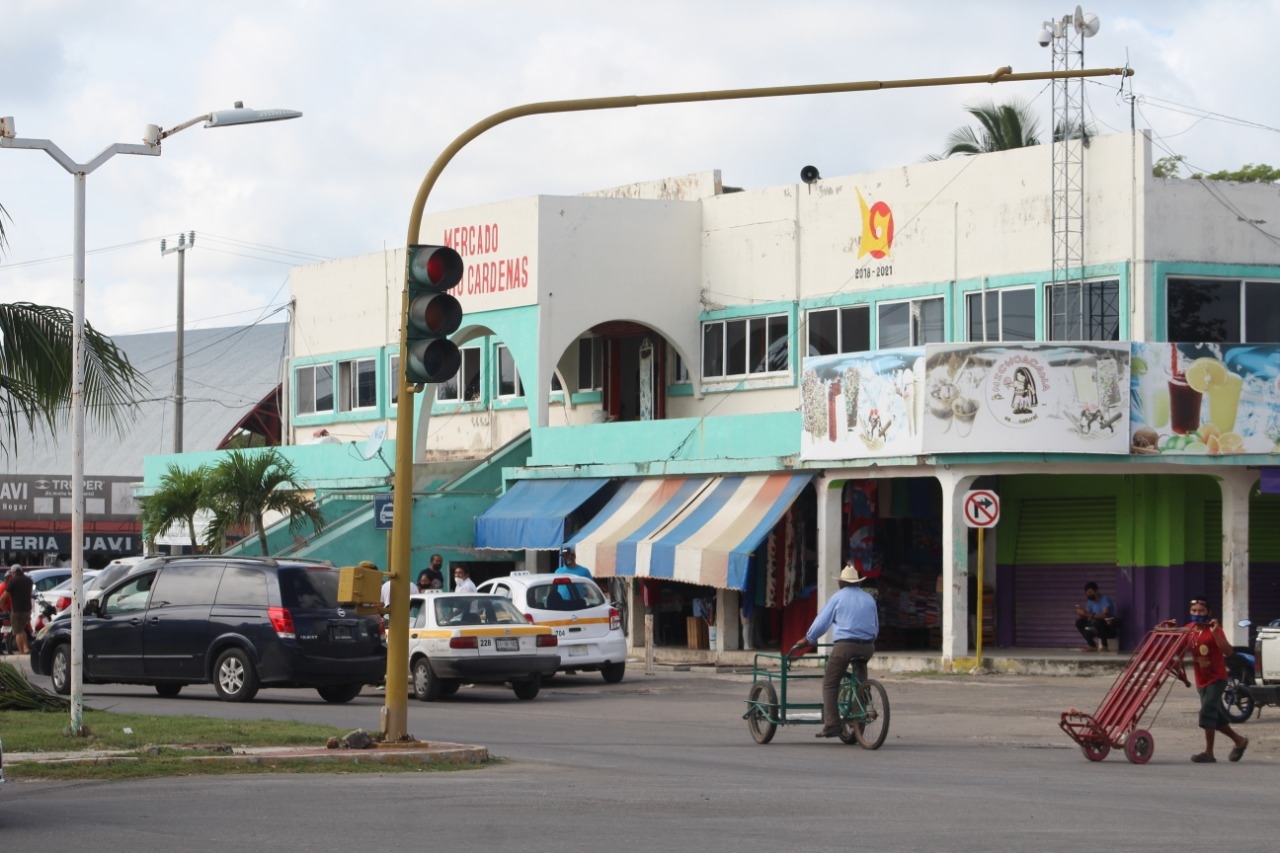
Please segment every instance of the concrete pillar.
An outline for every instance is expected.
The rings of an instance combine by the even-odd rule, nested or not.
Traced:
[[[816,526],[818,562],[817,573],[817,605],[818,611],[837,589],[836,579],[841,571],[841,545],[844,535],[842,528],[841,501],[842,488],[847,476],[836,480],[824,476],[815,480],[817,513]]]
[[[741,593],[737,590],[726,589],[716,591],[716,618],[717,642],[711,645],[714,652],[734,651],[742,649],[740,611]]]
[[[968,630],[968,591],[969,581],[968,528],[965,523],[963,511],[963,497],[971,488],[977,476],[965,476],[956,471],[943,469],[936,472],[942,494],[942,599],[939,603],[942,619],[942,658],[944,669],[958,657],[967,657],[969,653]]]
[[[1249,522],[1249,497],[1260,476],[1258,470],[1234,469],[1226,472],[1218,479],[1222,497],[1222,612],[1220,621],[1228,638],[1233,645],[1244,645],[1248,639],[1248,629],[1241,627],[1236,623],[1251,616],[1248,611],[1249,591],[1249,555],[1248,544]]]

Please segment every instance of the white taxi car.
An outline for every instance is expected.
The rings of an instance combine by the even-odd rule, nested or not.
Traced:
[[[622,629],[620,611],[609,604],[593,579],[568,574],[534,574],[527,572],[515,572],[508,576],[492,579],[480,585],[477,591],[506,597],[535,624],[552,627],[558,640],[561,659],[559,670],[567,672],[600,671],[606,683],[618,683],[624,678],[627,654],[627,639]]]
[[[462,683],[487,684],[509,683],[518,699],[529,700],[537,697],[543,677],[552,677],[560,663],[556,636],[550,628],[532,624],[502,596],[474,593],[429,593],[412,595],[410,600],[409,661],[412,689],[416,698],[427,701],[454,694]]]

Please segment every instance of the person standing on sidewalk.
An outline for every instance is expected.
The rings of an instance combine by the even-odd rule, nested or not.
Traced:
[[[20,566],[15,564],[11,567],[5,589],[6,596],[10,601],[10,620],[14,640],[18,654],[25,655],[29,653],[28,639],[30,631],[33,583]]]
[[[1188,646],[1193,658],[1196,686],[1201,702],[1198,724],[1205,732],[1205,750],[1190,757],[1194,763],[1215,763],[1214,746],[1216,733],[1221,732],[1232,740],[1234,746],[1227,759],[1235,763],[1241,759],[1249,743],[1249,739],[1233,731],[1222,704],[1222,697],[1229,676],[1224,657],[1234,652],[1216,618],[1210,618],[1207,600],[1198,598],[1192,600],[1190,607],[1190,623],[1186,626],[1188,633]]]
[[[792,647],[791,653],[805,646],[816,646],[817,642],[830,628],[833,632],[833,646],[828,656],[822,683],[823,709],[823,727],[816,737],[827,738],[839,736],[841,729],[838,702],[840,684],[851,660],[855,660],[858,679],[864,683],[867,678],[867,661],[875,654],[874,642],[878,636],[878,614],[876,600],[858,585],[865,579],[851,563],[843,569],[838,578],[840,588],[827,602],[807,631],[805,637]]]
[[[477,587],[473,581],[469,578],[469,573],[465,567],[460,566],[456,566],[453,571],[454,579],[454,592],[465,593],[476,592]]]

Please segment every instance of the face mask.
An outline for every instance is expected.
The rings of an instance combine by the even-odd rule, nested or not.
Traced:
[[[1209,616],[1206,614],[1190,614],[1190,620],[1195,623],[1205,623],[1209,620]]]

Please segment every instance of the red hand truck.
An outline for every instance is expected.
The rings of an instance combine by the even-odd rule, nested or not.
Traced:
[[[1188,636],[1185,629],[1169,621],[1163,622],[1148,634],[1131,658],[1125,670],[1118,676],[1097,710],[1091,715],[1073,708],[1063,713],[1059,725],[1080,747],[1090,761],[1103,761],[1112,748],[1123,748],[1126,758],[1132,763],[1143,764],[1151,759],[1154,749],[1154,739],[1148,730],[1137,728],[1139,722],[1169,676],[1174,676],[1190,687],[1183,661]]]

